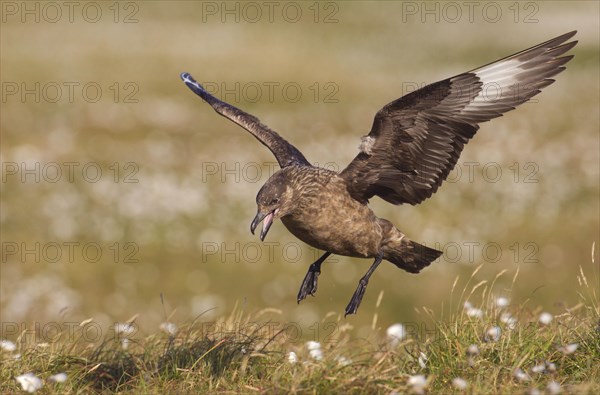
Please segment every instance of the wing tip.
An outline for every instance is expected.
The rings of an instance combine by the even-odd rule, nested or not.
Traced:
[[[199,85],[195,79],[194,79],[190,73],[186,72],[182,72],[180,75],[181,80],[188,85],[190,84],[195,85]]]
[[[205,96],[209,95],[205,88],[194,79],[192,75],[186,72],[184,72],[180,74],[180,76],[181,80],[185,83],[188,88],[198,95],[202,97],[206,100],[207,100]]]
[[[545,43],[550,43],[555,42],[556,44],[557,45],[566,41],[575,36],[578,31],[577,30],[573,30],[573,31],[568,32],[549,40]]]
[[[577,29],[572,31],[564,34],[554,38],[550,40],[545,43],[541,44],[541,46],[547,46],[549,51],[555,50],[559,48],[563,49],[562,53],[566,52],[575,46],[579,42],[577,40],[566,42],[570,39],[577,33]]]

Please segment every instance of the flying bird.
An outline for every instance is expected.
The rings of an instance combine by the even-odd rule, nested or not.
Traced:
[[[383,259],[410,273],[417,273],[440,256],[441,252],[412,241],[388,220],[377,217],[368,205],[369,199],[377,196],[392,204],[419,204],[436,192],[455,165],[464,147],[479,129],[479,124],[500,116],[526,101],[554,82],[553,77],[565,69],[564,65],[574,56],[561,56],[576,45],[577,41],[566,42],[577,33],[573,31],[528,49],[478,68],[426,86],[389,103],[376,113],[370,133],[362,138],[357,155],[343,171],[337,172],[313,166],[299,150],[255,117],[211,95],[189,73],[182,73],[181,78],[190,89],[213,107],[216,112],[247,130],[273,153],[280,167],[259,190],[256,199],[258,211],[250,225],[251,233],[263,222],[260,238],[262,242],[274,221],[279,219],[291,233],[304,242],[325,252],[318,260],[311,264],[300,288],[297,298],[298,303],[310,295],[315,294],[322,263],[332,254],[363,258],[374,258],[372,265],[361,279],[345,311],[345,315],[356,314],[371,276]]]

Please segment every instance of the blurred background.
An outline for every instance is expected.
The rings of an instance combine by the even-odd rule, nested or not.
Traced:
[[[184,86],[178,75],[185,70],[221,98],[253,114],[297,146],[312,163],[340,171],[356,155],[361,136],[369,132],[374,114],[385,104],[421,86],[464,72],[576,29],[574,59],[553,85],[514,112],[483,125],[438,193],[419,206],[393,206],[374,198],[371,205],[377,214],[392,221],[412,239],[445,251],[443,257],[416,277],[384,263],[373,276],[358,315],[347,319],[359,336],[366,336],[377,312],[377,327],[423,320],[415,308],[459,309],[457,295],[450,307],[450,291],[457,275],[461,291],[477,265],[485,264],[471,282],[490,281],[505,268],[493,291],[529,308],[558,313],[579,301],[577,276],[581,266],[591,280],[598,281],[599,202],[599,8],[598,2],[378,2],[152,2],[2,2],[1,67],[2,196],[0,217],[2,244],[0,304],[3,338],[15,335],[14,324],[23,329],[51,322],[78,322],[91,317],[104,329],[138,314],[137,322],[142,332],[153,333],[162,321],[189,322],[203,313],[201,321],[228,314],[236,306],[252,313],[269,307],[281,310],[271,320],[294,323],[312,334],[324,323],[337,320],[372,261],[335,256],[324,263],[316,297],[296,304],[296,293],[308,267],[321,253],[294,238],[279,221],[263,243],[249,232],[258,189],[277,168],[273,155],[243,130],[217,114]]]

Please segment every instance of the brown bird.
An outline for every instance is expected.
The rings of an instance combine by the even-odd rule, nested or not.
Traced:
[[[261,188],[256,198],[258,211],[250,227],[252,234],[262,220],[263,227],[259,238],[263,240],[275,220],[280,219],[289,231],[304,242],[326,252],[310,266],[297,296],[298,302],[315,293],[321,265],[330,254],[376,259],[360,281],[344,314],[355,314],[361,302],[371,275],[383,259],[411,273],[417,273],[440,256],[441,252],[411,241],[389,221],[376,216],[368,206],[369,199],[376,195],[393,204],[419,204],[436,192],[455,165],[464,146],[475,134],[481,123],[500,116],[526,101],[554,82],[551,78],[565,69],[564,65],[574,56],[561,56],[576,45],[577,41],[564,43],[575,35],[573,31],[523,51],[468,72],[431,84],[391,102],[377,112],[370,133],[362,138],[358,154],[348,166],[339,173],[312,166],[299,150],[253,116],[212,96],[186,72],[180,76],[190,89],[213,107],[215,111],[247,130],[272,151],[281,167]]]

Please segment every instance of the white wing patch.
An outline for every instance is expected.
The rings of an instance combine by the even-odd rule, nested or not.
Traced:
[[[467,110],[471,107],[483,107],[496,104],[499,101],[510,97],[515,98],[514,95],[521,94],[525,96],[527,92],[527,87],[519,85],[519,75],[525,71],[521,67],[524,63],[516,59],[510,59],[489,65],[479,69],[474,72],[482,83],[481,90],[469,105],[464,109]]]
[[[363,136],[361,139],[361,143],[358,148],[359,148],[359,151],[368,155],[372,155],[372,149],[375,143],[375,138],[370,136]]]

